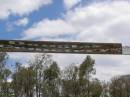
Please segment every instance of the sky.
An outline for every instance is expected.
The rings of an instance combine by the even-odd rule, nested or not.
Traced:
[[[92,42],[101,42],[106,43],[108,42],[115,43],[115,42],[130,46],[130,0],[0,0],[0,39],[13,39],[28,40],[59,41],[69,41]],[[109,80],[113,77],[117,75],[121,75],[130,74],[130,56],[108,55],[91,55],[94,60],[95,58],[95,67],[97,72],[95,76],[101,80]],[[70,54],[52,54],[55,61],[57,61],[61,68],[63,68],[73,63],[78,64],[82,62],[86,55]],[[35,54],[29,53],[9,53],[10,57],[10,63],[13,61],[20,61],[26,63],[29,58]]]

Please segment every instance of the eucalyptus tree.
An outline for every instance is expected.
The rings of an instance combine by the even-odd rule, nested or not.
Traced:
[[[109,88],[110,90],[110,96],[113,97],[130,97],[130,75],[126,75],[124,76],[120,76],[112,78],[111,83]]]
[[[35,73],[34,78],[35,76],[35,88],[34,86],[35,90],[35,93],[36,97],[41,97],[43,80],[44,76],[44,70],[49,67],[52,63],[51,55],[45,54],[38,54],[34,56],[29,62],[29,66],[32,66]]]
[[[80,64],[79,69],[79,82],[80,84],[81,96],[85,97],[83,96],[87,97],[90,97],[90,91],[91,93],[90,88],[90,79],[91,75],[96,73],[94,66],[95,64],[95,60],[93,60],[90,56],[86,56],[86,57],[82,63]]]
[[[62,96],[65,97],[80,97],[80,92],[79,94],[80,90],[79,82],[78,71],[78,67],[76,66],[73,65],[75,64],[71,65],[70,66],[65,68],[62,74]]]
[[[14,73],[12,79],[13,79],[12,82],[12,87],[14,91],[14,96],[17,97],[34,97],[34,84],[35,86],[34,72],[32,67],[26,67],[28,68],[22,67],[20,67],[18,71]]]
[[[6,63],[8,59],[8,57],[7,53],[1,52],[0,53],[0,81],[1,83],[4,79],[4,74],[6,67]]]
[[[70,66],[64,70],[62,81],[63,84],[62,89],[64,97],[90,97],[94,91],[91,91],[91,87],[92,87],[91,85],[95,86],[94,85],[94,83],[92,83],[90,82],[90,78],[92,74],[95,74],[95,70],[94,66],[95,62],[90,56],[87,56],[82,63],[78,66],[74,65],[76,66],[72,65]],[[97,84],[95,83],[95,85],[97,85],[101,86],[97,83]]]
[[[90,87],[91,94],[90,92],[91,96],[89,97],[101,97],[101,95],[103,91],[102,83],[97,79],[94,79],[89,83],[91,84]]]
[[[42,87],[42,97],[60,97],[60,69],[57,64],[56,62],[53,62],[48,68],[44,70],[44,73]]]
[[[7,63],[8,57],[7,53],[3,52],[0,52],[0,96],[9,97],[10,95],[10,83],[8,81],[9,77],[11,74],[11,69],[10,71],[8,67],[7,69]]]
[[[102,92],[101,97],[110,97],[110,93],[109,88],[110,84],[109,80],[108,82],[104,81],[102,81]]]

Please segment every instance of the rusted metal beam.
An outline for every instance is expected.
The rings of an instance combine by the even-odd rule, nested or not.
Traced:
[[[118,43],[94,43],[78,42],[65,42],[49,41],[35,41],[19,40],[0,40],[0,51],[3,52],[30,52],[47,53],[65,53],[82,54],[122,54],[122,44]]]

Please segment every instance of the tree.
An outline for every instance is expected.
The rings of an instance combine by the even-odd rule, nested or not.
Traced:
[[[99,81],[95,81],[96,83],[93,82],[92,84],[90,80],[91,74],[95,74],[95,70],[94,67],[95,61],[89,56],[88,55],[82,63],[81,63],[79,67],[72,65],[70,67],[66,68],[62,76],[63,76],[62,80],[63,86],[62,86],[63,88],[62,89],[64,97],[90,97],[92,95],[96,95],[96,94],[92,89],[93,86],[94,88],[94,85],[98,85],[96,86],[99,87],[97,91],[98,91],[99,95],[101,91],[101,87],[99,83],[97,82]]]
[[[1,83],[4,79],[4,74],[6,67],[6,63],[8,59],[8,55],[6,53],[2,52],[0,52],[0,81]]]
[[[6,66],[6,62],[8,58],[9,57],[5,54],[7,53],[2,53],[2,55],[0,57],[0,67],[1,65],[0,72],[0,89],[6,93],[2,94],[0,92],[0,97],[47,97],[100,97],[103,90],[103,88],[100,81],[97,79],[92,79],[92,75],[96,73],[94,66],[95,62],[90,56],[86,56],[86,57],[82,63],[78,66],[74,64],[64,69],[62,73],[61,70],[57,63],[51,59],[51,56],[46,54],[39,54],[37,55],[29,61],[28,66],[29,67],[25,67],[21,64],[17,62],[15,65],[15,69],[13,69],[13,72],[11,77],[10,74],[11,74],[10,69],[9,70]],[[129,80],[125,81],[124,80],[123,81],[123,82],[128,83],[124,85],[129,85]],[[8,82],[8,78],[12,77],[12,82]],[[129,92],[129,88],[124,88],[125,91]],[[125,96],[123,97],[127,97],[129,96]],[[127,92],[122,92],[125,93]]]
[[[80,91],[79,83],[78,76],[78,67],[73,65],[71,65],[65,69],[62,75],[62,96],[65,97],[79,97],[80,95],[79,91]]]
[[[51,66],[44,71],[43,81],[42,96],[45,97],[60,97],[60,69],[57,64],[58,63],[54,62],[50,65]]]
[[[120,76],[112,78],[110,85],[109,89],[110,87],[110,93],[111,97],[129,97],[130,95],[130,76],[126,76],[128,75],[124,76]]]
[[[88,79],[90,76],[90,74],[94,74],[95,72],[94,66],[95,62],[95,60],[94,60],[89,56],[88,55],[80,65],[79,70],[79,77],[82,81],[83,78]]]
[[[10,90],[9,92],[10,88],[10,83],[8,83],[8,79],[11,73],[11,72],[6,66],[8,65],[6,63],[8,59],[8,57],[7,53],[1,52],[0,53],[0,88],[1,88],[0,92],[0,96],[9,97],[10,95]]]
[[[82,93],[80,94],[83,96],[90,97],[90,80],[91,74],[95,74],[96,72],[94,68],[95,60],[94,60],[89,56],[87,56],[84,61],[80,64],[79,69],[79,80],[81,88],[80,89]]]
[[[22,64],[18,62],[16,62],[14,66],[15,66],[14,71],[12,75],[12,80],[11,84],[13,91],[14,97],[19,97],[20,94],[21,96],[21,88],[22,90],[21,83],[21,77],[19,73],[21,69],[21,66]]]
[[[33,97],[34,93],[34,84],[35,86],[34,72],[32,67],[24,68],[25,67],[20,67],[19,71],[13,74],[13,79],[12,83],[14,91],[15,97],[24,97],[22,96],[29,97]]]
[[[103,89],[101,83],[98,79],[93,79],[91,83],[90,88],[91,94],[90,92],[91,96],[92,97],[100,97],[102,93]]]
[[[29,63],[29,66],[32,66],[35,73],[35,77],[34,75],[35,79],[35,83],[36,81],[35,86],[35,91],[36,97],[41,97],[42,89],[42,83],[43,85],[42,81],[43,83],[44,70],[49,67],[52,63],[53,62],[50,55],[46,54],[38,54],[34,56],[34,59],[33,57]]]
[[[109,88],[109,82],[107,82],[103,81],[102,84],[102,92],[101,97],[110,97]]]

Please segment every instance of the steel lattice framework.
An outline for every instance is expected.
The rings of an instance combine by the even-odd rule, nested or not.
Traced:
[[[122,47],[122,44],[120,43],[94,43],[78,42],[64,42],[48,41],[36,41],[14,40],[0,40],[0,51],[3,52],[30,52],[47,53],[65,53],[82,54],[130,54],[128,53],[129,51],[128,47]]]

